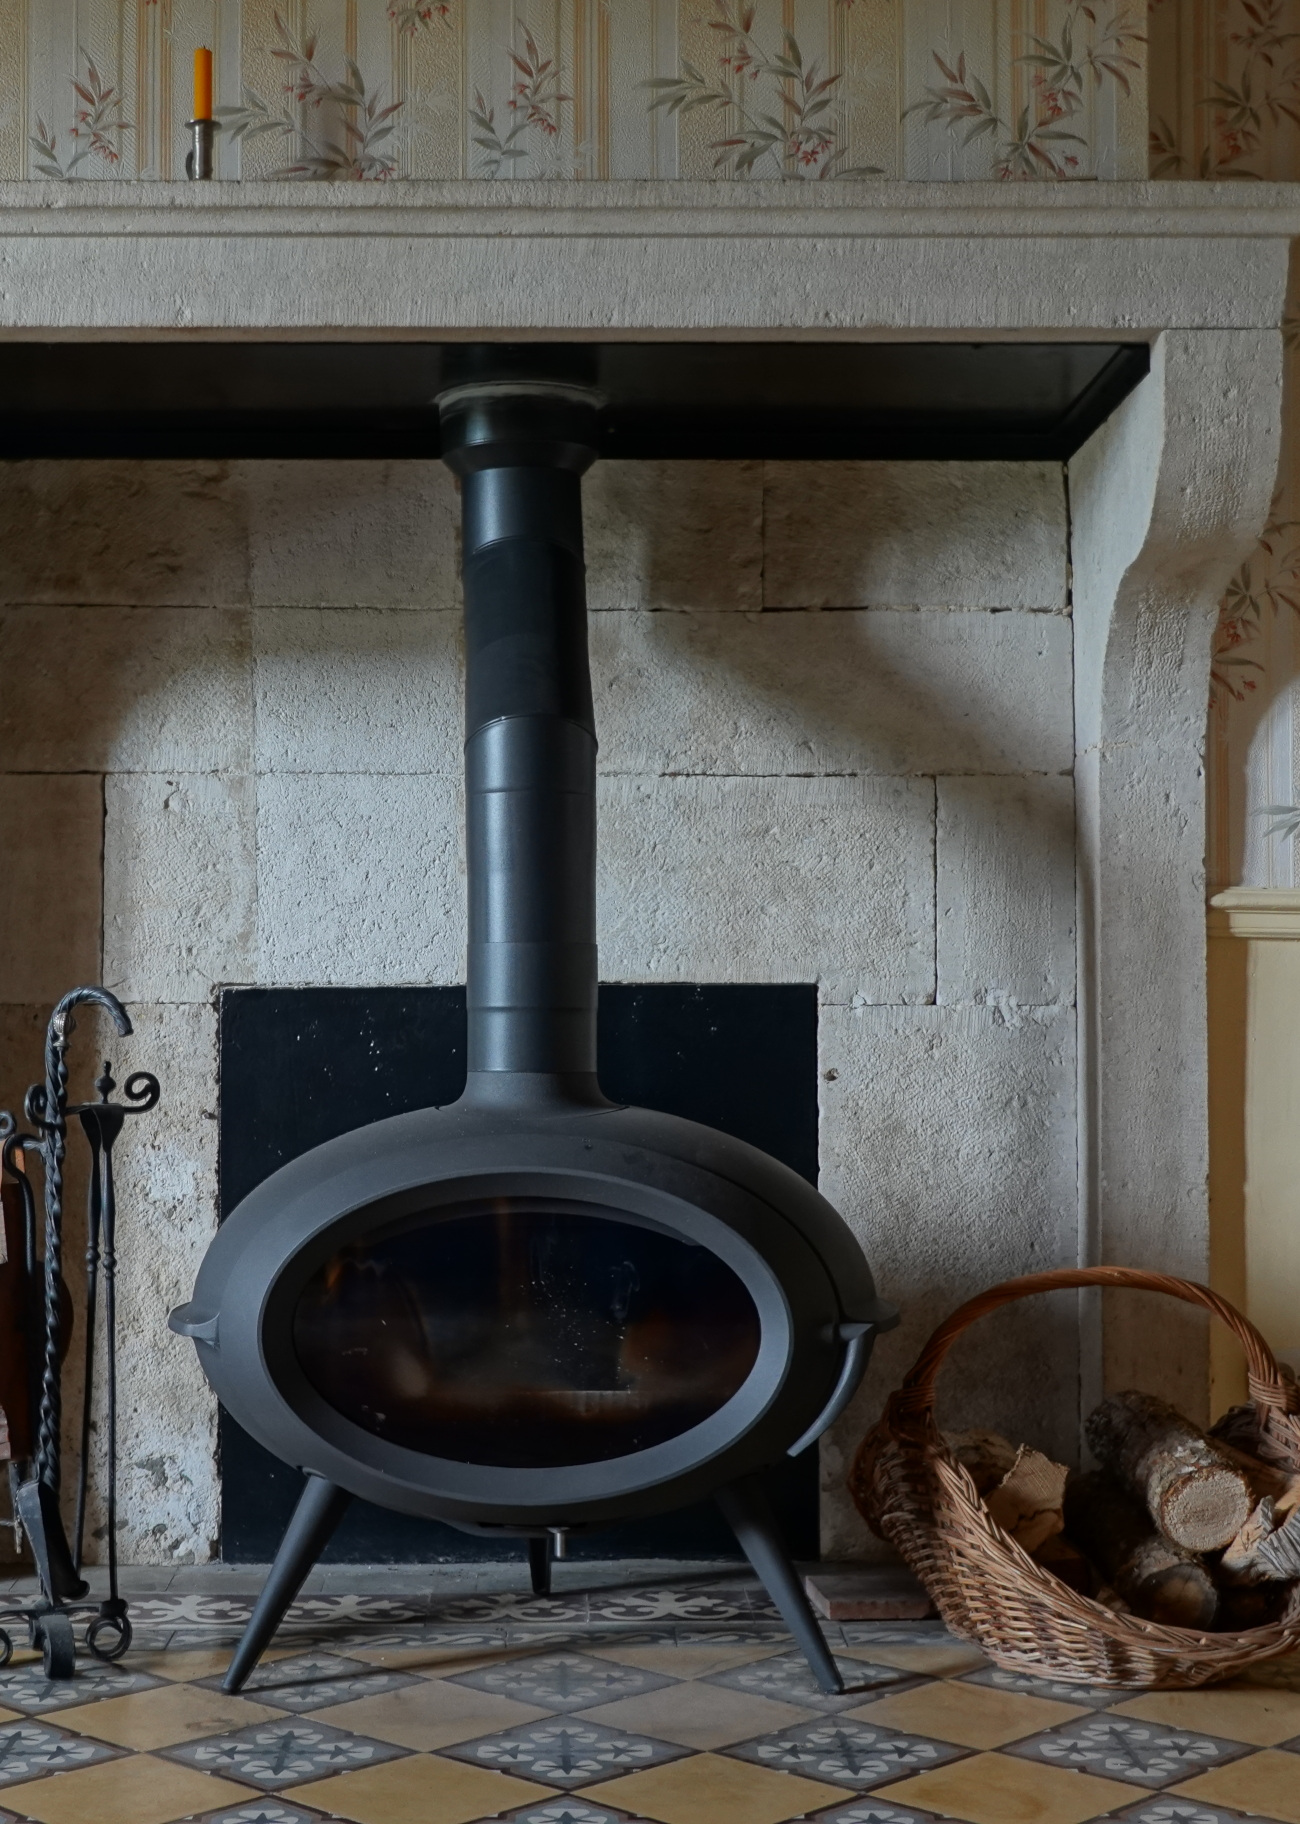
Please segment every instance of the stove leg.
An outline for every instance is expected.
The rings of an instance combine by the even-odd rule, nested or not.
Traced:
[[[718,1492],[715,1498],[750,1562],[804,1654],[820,1688],[829,1694],[843,1693],[845,1685],[786,1550],[764,1488],[757,1477],[749,1477]]]
[[[221,1687],[227,1694],[240,1691],[337,1526],[352,1497],[348,1493],[318,1476],[309,1475],[276,1557]]]
[[[550,1540],[548,1535],[541,1538],[529,1538],[527,1543],[532,1592],[536,1595],[543,1596],[551,1594],[551,1563]]]

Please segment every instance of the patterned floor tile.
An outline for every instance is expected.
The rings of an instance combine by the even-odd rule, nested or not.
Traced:
[[[881,1728],[894,1729],[975,1749],[995,1749],[1087,1715],[1082,1708],[1024,1693],[1003,1691],[949,1680],[936,1680],[872,1701],[846,1714]]]
[[[696,1622],[744,1621],[756,1616],[775,1616],[777,1612],[756,1593],[741,1584],[731,1588],[666,1587],[621,1591],[617,1589],[592,1593],[589,1599],[591,1617],[609,1622],[637,1622],[669,1617]]]
[[[265,1789],[277,1789],[342,1771],[366,1767],[401,1755],[406,1751],[392,1744],[352,1735],[327,1725],[290,1718],[254,1725],[238,1731],[176,1745],[163,1751],[169,1759]]]
[[[901,1670],[841,1656],[836,1662],[846,1682],[845,1693],[829,1694],[819,1688],[802,1653],[794,1651],[761,1658],[709,1676],[708,1682],[725,1685],[751,1694],[827,1712],[859,1706],[870,1692],[903,1687],[911,1681],[909,1675]]]
[[[513,1620],[530,1621],[538,1625],[575,1624],[584,1623],[589,1619],[586,1594],[580,1592],[566,1597],[530,1597],[516,1593],[472,1595],[452,1599],[440,1606],[434,1619],[446,1625]]]
[[[331,1632],[364,1619],[392,1623],[425,1618],[436,1608],[436,1603],[425,1599],[396,1598],[363,1594],[301,1596],[288,1608],[287,1619],[289,1623],[303,1623],[328,1628]]]
[[[570,1637],[575,1650],[593,1651],[610,1643],[631,1647],[642,1646],[666,1646],[676,1644],[679,1629],[674,1625],[668,1624],[644,1627],[596,1622],[578,1630],[572,1630]],[[523,1636],[523,1630],[511,1626],[508,1630],[508,1637],[519,1642]]]
[[[1249,1755],[1245,1758],[1210,1770],[1180,1784],[1177,1796],[1237,1810],[1281,1824],[1300,1824],[1300,1757],[1275,1749],[1265,1749]]]
[[[964,1675],[961,1682],[988,1686],[1005,1691],[1018,1692],[1095,1709],[1105,1709],[1123,1700],[1124,1693],[1111,1688],[1100,1688],[1054,1679],[1042,1678],[1026,1673],[990,1665]]]
[[[531,1801],[539,1802],[557,1795],[536,1783],[446,1760],[438,1755],[421,1755],[305,1787],[293,1794],[294,1802],[318,1805],[330,1815],[364,1824],[476,1824]]]
[[[1011,1758],[1007,1753],[980,1753],[956,1764],[927,1771],[899,1781],[882,1796],[900,1807],[911,1806],[972,1824],[1078,1824],[1108,1816],[1131,1801],[1132,1787],[1082,1771]]]
[[[891,1667],[914,1676],[951,1678],[986,1667],[989,1662],[978,1649],[960,1641],[940,1639],[932,1643],[891,1645],[887,1644],[850,1645],[844,1649],[847,1655]]]
[[[679,1645],[688,1645],[705,1642],[715,1645],[752,1645],[764,1647],[776,1646],[792,1639],[788,1629],[781,1623],[754,1621],[741,1626],[722,1625],[711,1627],[682,1625],[675,1628],[673,1636]]]
[[[275,1707],[299,1713],[399,1689],[416,1681],[412,1675],[401,1671],[378,1669],[362,1661],[330,1653],[300,1654],[258,1665],[243,1687],[245,1695]],[[198,1681],[208,1688],[220,1689],[220,1677]]]
[[[1009,1747],[1006,1752],[1062,1767],[1081,1769],[1098,1776],[1153,1787],[1164,1787],[1245,1754],[1244,1745],[1215,1736],[1174,1729],[1128,1717],[1106,1714],[1063,1725]]]
[[[910,1645],[962,1645],[939,1618],[906,1623],[861,1621],[857,1622],[846,1621],[840,1624],[846,1644],[857,1645],[905,1646]]]
[[[581,1713],[582,1720],[646,1735],[698,1750],[712,1750],[814,1719],[808,1708],[791,1705],[698,1680],[668,1684],[658,1690],[596,1706]]]
[[[626,1812],[614,1810],[586,1797],[567,1796],[528,1804],[504,1815],[499,1824],[640,1824]],[[479,1824],[495,1824],[494,1820],[484,1819]]]
[[[913,1770],[933,1768],[964,1757],[964,1749],[837,1716],[820,1718],[728,1748],[724,1753],[765,1767],[792,1772],[851,1788],[871,1788]]]
[[[225,1597],[197,1592],[183,1592],[176,1595],[134,1599],[129,1606],[133,1628],[142,1630],[202,1626],[224,1627],[231,1630],[242,1629],[251,1615],[253,1599]]]
[[[250,1619],[255,1599],[252,1595],[229,1596],[192,1590],[180,1590],[146,1598],[135,1598],[129,1603],[133,1625],[157,1630],[165,1626],[206,1625],[241,1627]],[[431,1606],[426,1602],[362,1594],[302,1596],[288,1610],[289,1623],[308,1622],[336,1629],[370,1619],[392,1623],[426,1616]]]
[[[195,1824],[326,1824],[326,1814],[280,1798],[255,1798],[205,1814]]]
[[[506,1697],[553,1712],[575,1711],[618,1699],[655,1691],[672,1681],[658,1674],[580,1653],[564,1652],[539,1655],[449,1676],[448,1681]]]
[[[164,1652],[131,1650],[127,1664],[172,1683],[197,1683],[203,1680],[222,1679],[228,1671],[232,1653],[229,1645],[180,1644]],[[269,1665],[302,1650],[301,1646],[288,1645],[278,1641],[262,1655],[261,1665]]]
[[[1199,1803],[1197,1801],[1163,1795],[1140,1801],[1133,1807],[1111,1814],[1115,1824],[1238,1824],[1245,1814]],[[1254,1824],[1268,1824],[1267,1820],[1262,1821],[1257,1819]]]
[[[227,1662],[242,1636],[242,1628],[211,1627],[196,1624],[177,1628],[145,1629],[134,1630],[132,1657],[138,1652],[151,1653],[158,1651],[198,1651],[223,1652]]]
[[[583,1786],[635,1769],[643,1769],[680,1758],[688,1751],[676,1745],[566,1717],[516,1728],[444,1749],[445,1755],[474,1765],[564,1788]]]
[[[1261,1663],[1242,1674],[1242,1679],[1248,1683],[1300,1691],[1300,1654],[1291,1654]]]
[[[170,1627],[165,1626],[160,1628],[133,1628],[133,1637],[132,1656],[141,1652],[150,1653],[164,1651],[177,1631]]]
[[[810,1815],[809,1824],[939,1824],[936,1814],[894,1804],[886,1799],[869,1797]]]
[[[1190,1691],[1152,1692],[1116,1703],[1112,1713],[1187,1730],[1204,1730],[1228,1739],[1263,1747],[1291,1745],[1290,1739],[1300,1734],[1300,1692],[1255,1685],[1234,1684]]]
[[[557,1627],[536,1627],[525,1624],[508,1624],[505,1630],[506,1651],[512,1658],[552,1651],[590,1652],[615,1641],[653,1645],[670,1645],[675,1637],[671,1628],[652,1630],[581,1625]]]
[[[117,1757],[119,1751],[108,1746],[42,1723],[22,1721],[0,1725],[0,1787],[8,1787],[70,1769],[83,1767]]]
[[[789,1773],[777,1772],[711,1754],[702,1754],[685,1761],[624,1776],[599,1789],[596,1795],[606,1805],[664,1824],[780,1824],[815,1813],[852,1796],[842,1788]]]
[[[660,1673],[671,1679],[693,1681],[771,1656],[780,1649],[779,1643],[746,1644],[718,1643],[698,1635],[688,1643],[642,1646],[612,1641],[593,1647],[592,1651],[617,1663],[634,1666],[650,1672]]]
[[[72,1680],[47,1680],[40,1660],[17,1667],[12,1666],[0,1671],[0,1707],[35,1715],[68,1708],[155,1687],[161,1680],[128,1666],[115,1666],[80,1663]]]
[[[361,1736],[391,1742],[414,1751],[433,1751],[546,1719],[547,1712],[541,1708],[441,1679],[419,1678],[401,1690],[349,1702],[315,1713],[316,1720]]]
[[[504,1648],[506,1641],[506,1627],[469,1627],[423,1622],[392,1628],[341,1629],[333,1638],[333,1644],[340,1653],[362,1648],[371,1651],[393,1648],[406,1649],[425,1646],[453,1650],[490,1650]]]
[[[355,1635],[337,1643],[338,1650],[373,1667],[440,1677],[455,1671],[465,1671],[512,1656],[518,1650],[507,1647],[506,1630],[453,1630],[424,1632],[413,1628],[406,1637],[399,1631],[386,1632],[367,1643]]]
[[[21,1790],[24,1809],[39,1824],[171,1824],[175,1820],[232,1806],[248,1795],[235,1784],[145,1755],[134,1755],[41,1780]]]
[[[826,1698],[755,1581],[741,1572],[650,1587],[643,1581],[534,1598],[526,1590],[426,1597],[305,1596],[241,1698],[228,1699],[218,1688],[252,1598],[189,1590],[132,1601],[137,1645],[121,1667],[86,1666],[73,1685],[45,1681],[38,1660],[22,1655],[0,1676],[0,1824],[168,1824],[183,1814],[204,1824],[488,1824],[785,1824],[804,1817],[818,1824],[1077,1823],[1105,1818],[1112,1824],[1300,1824],[1300,1654],[1208,1691],[1137,1693],[1098,1690],[992,1667],[938,1622],[827,1624],[826,1637],[854,1691]]]
[[[162,1685],[65,1712],[61,1720],[66,1728],[125,1749],[146,1752],[274,1720],[280,1713],[260,1703],[183,1683],[174,1685]]]

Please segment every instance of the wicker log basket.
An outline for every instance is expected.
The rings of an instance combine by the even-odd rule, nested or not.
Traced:
[[[1296,1585],[1280,1621],[1242,1633],[1200,1633],[1114,1612],[1071,1589],[1034,1560],[991,1519],[968,1473],[946,1448],[934,1418],[934,1386],[940,1366],[956,1338],[971,1324],[1008,1303],[1037,1294],[1073,1288],[1114,1287],[1162,1293],[1208,1309],[1237,1335],[1247,1354],[1250,1393],[1260,1424],[1259,1455],[1286,1471],[1300,1471],[1300,1401],[1258,1330],[1219,1295],[1195,1282],[1120,1267],[1048,1271],[1004,1282],[962,1305],[931,1336],[914,1367],[859,1450],[849,1478],[852,1496],[871,1529],[895,1548],[924,1584],[952,1633],[974,1642],[1000,1667],[1098,1687],[1189,1688],[1226,1679],[1259,1662],[1300,1648],[1300,1584]]]

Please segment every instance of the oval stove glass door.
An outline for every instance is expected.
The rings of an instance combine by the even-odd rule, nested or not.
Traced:
[[[553,1468],[626,1456],[683,1434],[721,1408],[744,1384],[758,1357],[761,1321],[739,1275],[710,1250],[664,1231],[580,1205],[511,1197],[449,1215],[439,1211],[338,1251],[309,1280],[295,1307],[292,1342],[303,1373],[319,1395],[342,1416],[388,1442],[451,1461],[508,1467]]]

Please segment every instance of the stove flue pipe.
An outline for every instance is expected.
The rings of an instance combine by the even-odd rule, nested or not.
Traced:
[[[580,477],[595,458],[600,396],[578,379],[469,376],[439,396],[443,455],[461,481],[466,659],[466,798],[468,899],[468,1100],[515,1103],[560,1097],[590,1105],[603,1103],[596,1078],[595,785],[596,742],[587,642]]]

